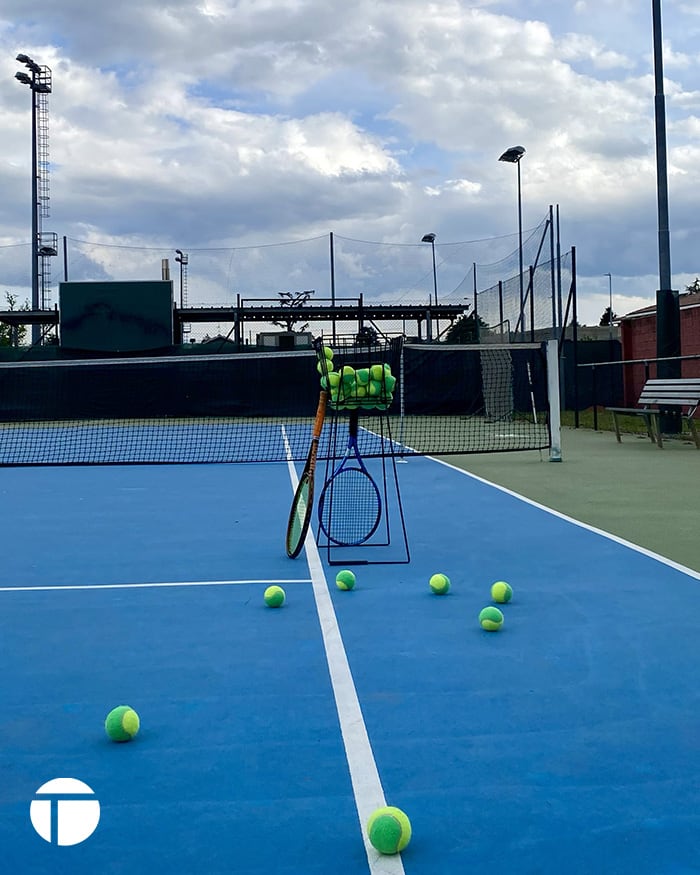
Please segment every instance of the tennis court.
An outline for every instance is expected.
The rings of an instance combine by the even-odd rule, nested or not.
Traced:
[[[335,572],[311,537],[297,561],[284,554],[284,530],[300,463],[10,467],[2,469],[3,578],[0,587],[0,634],[4,666],[0,801],[0,845],[4,871],[27,873],[221,873],[462,875],[469,873],[691,873],[700,868],[698,732],[700,698],[694,672],[700,611],[699,575],[433,458],[410,457],[398,467],[411,563],[356,566],[357,588],[345,593],[335,588]],[[99,825],[86,840],[69,846],[39,837],[31,822],[30,805],[45,782],[69,776],[87,784],[101,804]],[[385,803],[402,808],[412,820],[413,839],[400,856],[379,856],[367,843],[363,826],[372,810]],[[476,621],[498,579],[510,581],[514,592],[501,633],[485,633]],[[106,713],[121,703],[139,712],[142,729],[132,743],[114,744],[103,732]],[[279,611],[264,606],[263,591],[278,582],[288,597]],[[427,579],[439,570],[453,581],[448,596],[431,595]],[[561,466],[543,462],[549,477],[568,478],[566,457]],[[62,824],[65,811],[58,802],[52,814]]]

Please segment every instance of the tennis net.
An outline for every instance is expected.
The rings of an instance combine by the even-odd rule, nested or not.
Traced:
[[[304,461],[306,457],[320,388],[315,351],[247,353],[0,363],[0,465],[134,464]],[[388,410],[361,410],[360,449],[365,457],[388,455],[438,455],[548,448],[555,457],[558,439],[550,411],[558,414],[558,404],[550,405],[550,398],[559,396],[551,387],[552,366],[539,343],[510,346],[393,345],[392,371],[397,381]],[[332,457],[328,425],[319,443],[319,459]],[[377,357],[375,350],[354,350],[354,365]],[[348,411],[329,409],[329,419],[346,417]]]

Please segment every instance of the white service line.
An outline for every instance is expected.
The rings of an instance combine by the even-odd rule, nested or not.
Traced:
[[[387,804],[359,702],[318,549],[310,525],[305,542],[305,546],[312,584],[340,727],[350,773],[357,811],[371,875],[406,875],[400,854],[388,856],[379,854],[370,843],[365,828],[368,818],[376,808]],[[294,463],[289,461],[288,466],[293,492],[297,489],[298,479]]]
[[[7,587],[0,587],[0,592],[22,592],[45,591],[81,590],[140,589],[147,588],[178,587],[229,586],[248,584],[280,584],[289,585],[299,583],[307,584],[311,582],[310,577],[300,579],[247,579],[216,581],[155,582],[147,583],[90,584],[25,586]]]

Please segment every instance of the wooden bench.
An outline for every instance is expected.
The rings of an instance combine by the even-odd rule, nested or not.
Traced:
[[[687,422],[696,446],[700,451],[700,437],[693,417],[700,403],[700,378],[680,378],[676,379],[648,379],[639,396],[639,407],[631,408],[608,407],[605,409],[612,413],[617,442],[622,442],[619,428],[618,415],[637,415],[644,418],[648,437],[662,449],[663,443],[659,420],[661,409],[678,409],[682,418]]]

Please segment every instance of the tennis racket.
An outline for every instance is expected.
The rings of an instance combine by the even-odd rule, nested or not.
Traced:
[[[346,450],[341,460],[324,486],[319,499],[318,511],[320,527],[330,541],[339,546],[357,546],[367,541],[375,532],[380,522],[382,507],[379,489],[369,473],[361,457],[357,441],[359,414],[357,410],[350,410],[349,431]]]
[[[319,442],[326,411],[327,395],[326,391],[321,391],[315,419],[313,426],[311,444],[303,472],[299,481],[294,497],[290,511],[286,535],[286,550],[289,558],[296,558],[300,553],[304,543],[310,522],[313,503],[315,472]]]

